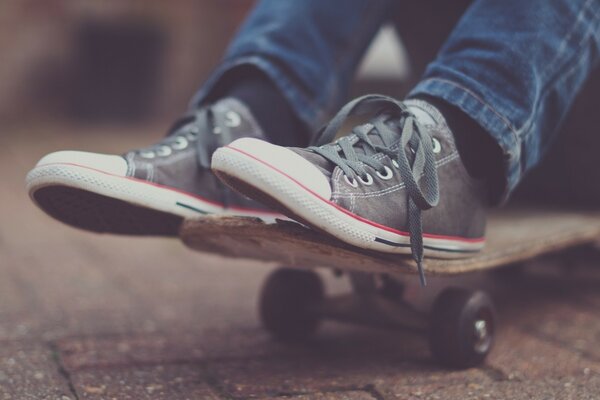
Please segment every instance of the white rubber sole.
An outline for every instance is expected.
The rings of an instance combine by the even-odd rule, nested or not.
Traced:
[[[233,188],[251,197],[259,198],[264,201],[268,198],[281,207],[283,212],[293,218],[332,235],[342,241],[361,248],[381,252],[407,254],[411,254],[409,234],[389,228],[365,219],[346,210],[320,195],[268,162],[252,154],[246,149],[242,149],[229,145],[219,149],[213,154],[212,167],[217,176]],[[423,239],[426,255],[439,258],[463,258],[482,249],[484,245],[484,239],[471,239],[425,234]]]
[[[131,234],[164,235],[176,235],[180,221],[186,218],[196,218],[211,214],[233,215],[258,217],[268,222],[281,217],[279,214],[246,209],[226,208],[221,205],[178,190],[141,180],[112,174],[77,164],[54,163],[36,166],[27,176],[26,185],[31,199],[42,209],[52,216],[69,224],[92,231]]]

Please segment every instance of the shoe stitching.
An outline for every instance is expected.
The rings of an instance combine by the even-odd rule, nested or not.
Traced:
[[[126,156],[128,167],[127,175],[132,177],[135,176],[136,168],[134,160],[134,156],[133,153],[128,153]]]
[[[155,169],[153,165],[154,164],[148,163],[147,166],[147,180],[151,182],[154,182],[154,173]]]

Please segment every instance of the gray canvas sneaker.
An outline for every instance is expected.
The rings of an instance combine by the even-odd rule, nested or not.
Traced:
[[[124,234],[176,236],[182,219],[218,213],[253,216],[269,219],[281,216],[263,206],[232,191],[216,179],[210,170],[211,155],[215,149],[241,137],[264,138],[262,131],[246,106],[232,98],[226,98],[210,106],[203,107],[182,118],[172,129],[166,138],[151,147],[129,151],[123,155],[110,155],[76,151],[61,151],[49,154],[42,158],[26,177],[26,184],[30,197],[40,208],[53,217],[70,225],[91,231]]]
[[[321,132],[315,146],[304,149],[279,147],[257,139],[239,139],[213,153],[212,169],[218,177],[233,188],[280,211],[298,221],[360,248],[391,253],[411,253],[420,269],[423,255],[445,258],[465,257],[480,250],[484,245],[486,185],[468,174],[456,149],[453,136],[440,113],[428,103],[416,100],[401,102],[381,95],[368,95],[350,102]],[[348,116],[363,114],[375,115],[365,124],[355,127],[351,134],[330,143]]]

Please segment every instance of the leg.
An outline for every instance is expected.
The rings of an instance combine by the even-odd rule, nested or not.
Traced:
[[[300,119],[312,130],[319,128],[328,114],[337,109],[346,96],[348,87],[357,65],[370,42],[389,15],[393,4],[392,0],[302,0],[261,0],[231,43],[222,63],[191,102],[194,106],[213,96],[215,87],[231,77],[230,73],[240,66],[252,66],[268,76],[292,107]]]
[[[597,2],[589,0],[567,0],[551,2],[540,0],[524,2],[516,0],[497,1],[491,0],[478,0],[471,5],[439,53],[436,60],[429,65],[422,80],[412,92],[411,96],[430,96],[444,101],[460,109],[492,136],[502,149],[504,156],[506,178],[503,193],[505,199],[527,171],[539,161],[551,142],[583,83],[598,63],[600,40],[600,7]]]
[[[595,70],[582,89],[562,127],[556,141],[538,167],[534,168],[530,174],[526,176],[513,195],[518,201],[525,201],[537,205],[542,204],[596,207],[600,202],[600,176],[596,164],[598,149],[600,145],[600,136],[596,134],[595,130],[600,124],[600,115],[597,111],[598,97],[600,90],[600,71]]]
[[[394,15],[394,24],[401,38],[409,56],[411,75],[408,84],[413,86],[417,83],[424,72],[426,66],[433,60],[472,0],[454,0],[450,2],[443,0],[427,0],[409,3],[402,7],[405,12],[399,12]],[[422,21],[427,21],[426,25]]]

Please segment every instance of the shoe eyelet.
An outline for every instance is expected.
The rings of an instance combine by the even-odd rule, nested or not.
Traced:
[[[350,179],[347,175],[344,174],[344,179],[346,182],[346,183],[355,188],[358,187],[358,183],[356,179],[354,178],[353,177],[351,181]]]
[[[358,176],[358,180],[363,184],[367,186],[371,185],[374,181],[372,175],[371,176],[368,172],[366,175],[366,180],[364,179],[360,176]]]
[[[200,132],[199,133],[199,128],[196,126],[192,126],[190,127],[189,127],[185,135],[188,141],[193,141],[197,140],[197,138]]]
[[[384,166],[385,175],[381,173],[378,171],[376,171],[377,176],[383,180],[388,180],[392,178],[393,176],[393,171],[388,166]]]
[[[172,145],[171,147],[176,150],[182,150],[188,147],[188,141],[185,137],[181,136],[179,137],[178,137]]]
[[[440,153],[442,149],[441,144],[438,139],[434,138],[432,138],[433,150],[434,153],[436,154]]]
[[[143,158],[150,159],[152,159],[156,157],[156,153],[153,151],[142,151],[138,154]]]
[[[236,112],[232,111],[227,111],[225,115],[226,120],[225,123],[227,127],[233,128],[237,127],[241,125],[241,119],[240,115]]]
[[[172,150],[171,147],[167,146],[160,146],[156,152],[156,154],[159,156],[164,157],[168,156],[172,154]]]
[[[212,132],[216,135],[220,135],[222,133],[222,129],[220,127],[216,126],[217,127],[214,127]]]
[[[399,169],[400,167],[397,161],[396,160],[392,160],[392,164],[395,168]]]

